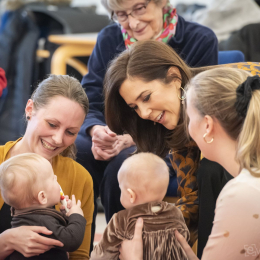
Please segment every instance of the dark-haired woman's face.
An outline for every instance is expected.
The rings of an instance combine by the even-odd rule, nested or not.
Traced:
[[[166,85],[160,81],[156,80],[149,82],[145,82],[139,79],[130,79],[126,79],[120,88],[119,92],[122,97],[130,108],[138,114],[142,118],[146,120],[150,120],[163,125],[165,127],[170,130],[174,129],[177,125],[180,116],[181,104],[179,97],[181,93],[180,89],[181,85],[179,80],[172,82]]]
[[[36,111],[32,110],[33,106],[32,100],[28,101],[26,109],[26,116],[30,116],[30,117],[24,138],[25,138],[28,145],[28,151],[39,154],[48,160],[51,160],[55,156],[59,154],[69,146],[74,143],[81,126],[85,118],[85,114],[83,108],[76,102],[62,96],[58,96],[51,99],[48,105]]]

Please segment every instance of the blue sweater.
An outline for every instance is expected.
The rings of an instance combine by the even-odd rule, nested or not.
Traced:
[[[83,77],[82,84],[90,101],[90,109],[86,119],[81,128],[80,132],[83,134],[91,127],[95,125],[106,125],[104,115],[103,81],[109,61],[125,50],[125,46],[120,27],[115,23],[106,27],[99,33],[96,45],[90,58],[88,64],[89,73]],[[218,62],[218,42],[214,33],[208,28],[195,23],[187,22],[179,15],[176,31],[176,34],[168,43],[190,67],[196,67],[212,65],[216,65]]]

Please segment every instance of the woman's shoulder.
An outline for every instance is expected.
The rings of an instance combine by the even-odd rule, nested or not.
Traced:
[[[180,34],[185,34],[185,38],[188,37],[195,37],[195,40],[198,40],[198,38],[202,38],[207,40],[207,41],[211,39],[217,40],[215,33],[209,28],[200,24],[193,22],[187,21],[182,17],[178,15],[178,22],[176,30],[177,30],[176,34],[178,37],[178,29]],[[192,38],[193,40],[194,42],[194,38]]]
[[[21,138],[17,139],[19,140],[14,141],[10,141],[5,144],[0,146],[0,163],[1,163],[6,160],[6,157],[9,151]]]
[[[231,200],[235,203],[237,201],[240,205],[247,202],[259,197],[260,195],[260,177],[254,177],[248,170],[244,169],[243,169],[238,176],[231,180],[225,185],[220,194],[218,198],[218,203],[222,204],[224,200],[227,204],[227,207]]]
[[[103,44],[103,43],[107,45],[108,43],[112,44],[113,43],[117,45],[123,41],[123,39],[122,35],[121,30],[118,24],[114,23],[112,23],[101,30],[98,35],[97,42],[99,44]]]

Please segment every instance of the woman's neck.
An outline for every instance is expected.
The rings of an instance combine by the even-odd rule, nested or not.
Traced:
[[[216,161],[217,162],[225,168],[228,173],[235,177],[239,174],[240,169],[240,165],[239,164],[236,160],[236,154],[237,146],[237,142],[229,138],[228,139],[223,141],[218,150]]]
[[[21,140],[14,145],[10,151],[10,157],[11,157],[21,154],[25,153],[29,153],[32,152],[27,144],[25,139],[23,137]]]

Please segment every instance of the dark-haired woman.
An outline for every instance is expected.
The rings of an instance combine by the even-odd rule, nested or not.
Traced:
[[[83,79],[82,84],[86,91],[90,102],[90,110],[76,141],[78,152],[77,157],[77,161],[83,165],[90,173],[93,177],[95,198],[100,197],[105,210],[106,220],[109,221],[113,214],[123,209],[120,200],[120,191],[117,179],[117,173],[122,163],[128,155],[135,151],[134,142],[130,134],[118,135],[109,129],[105,120],[104,113],[103,82],[105,73],[109,63],[114,57],[127,49],[131,49],[134,43],[150,39],[154,39],[168,45],[175,50],[184,59],[186,63],[193,67],[212,65],[218,64],[218,48],[217,40],[213,32],[209,29],[198,24],[185,21],[182,17],[177,14],[175,8],[171,6],[168,0],[102,0],[103,3],[115,22],[102,30],[99,34],[96,45],[88,63],[89,72]],[[171,179],[171,184],[168,190],[168,195],[181,197],[185,195],[191,194],[190,198],[183,198],[184,204],[194,204],[192,197],[192,192],[198,189],[192,178],[187,181],[182,183],[177,194],[177,189],[178,185],[176,175],[176,170],[172,168],[170,160],[171,155],[167,155],[166,162],[170,169]],[[184,178],[187,174],[187,168],[182,168]],[[193,210],[191,205],[188,208]]]
[[[169,47],[155,41],[151,41],[137,42],[133,48],[119,55],[111,64],[107,72],[105,80],[105,92],[106,100],[105,104],[106,112],[106,118],[109,128],[119,134],[126,132],[130,134],[133,138],[139,151],[150,151],[162,156],[170,150],[173,155],[173,159],[172,164],[177,173],[179,189],[184,185],[189,189],[192,183],[196,183],[197,172],[200,177],[199,188],[200,195],[199,202],[200,211],[199,218],[199,245],[202,252],[205,245],[210,234],[214,217],[214,209],[217,197],[223,187],[232,176],[227,172],[218,164],[204,160],[200,161],[200,152],[197,146],[187,137],[185,126],[183,119],[183,103],[186,98],[184,88],[192,76],[204,70],[210,69],[213,67],[195,68],[191,68]],[[194,208],[192,203],[189,203],[181,198],[177,203],[186,218],[187,211],[192,218],[198,215],[198,208]],[[229,65],[239,67],[245,70],[250,70],[259,71],[259,64],[249,63]],[[214,192],[215,197],[208,194],[205,190],[205,185],[204,178],[209,175],[211,180],[219,180],[223,179],[223,182],[217,183],[211,183],[206,179],[206,191]],[[188,221],[187,226],[193,231]],[[183,174],[184,170],[188,172],[188,175]],[[196,209],[196,211],[191,211],[191,209]],[[197,196],[196,192],[192,195]],[[212,199],[207,201],[208,198]]]

